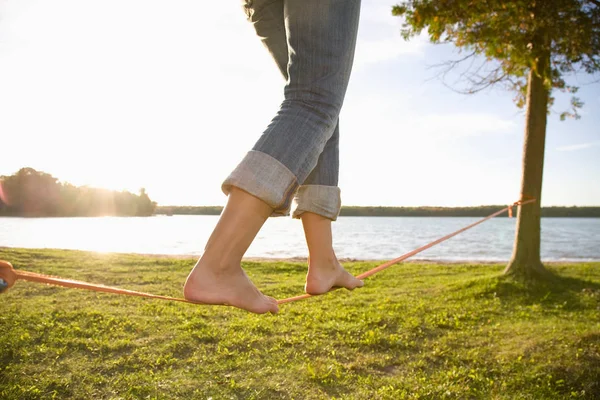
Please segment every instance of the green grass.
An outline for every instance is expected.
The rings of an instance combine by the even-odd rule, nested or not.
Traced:
[[[0,297],[0,399],[316,399],[337,398],[366,399],[527,399],[600,398],[600,263],[548,266],[560,279],[552,283],[527,285],[501,277],[502,265],[443,265],[410,263],[398,265],[367,280],[365,288],[352,292],[340,291],[283,306],[279,315],[258,316],[228,307],[209,307],[60,288],[20,281]],[[179,297],[181,285],[195,260],[145,256],[104,254],[54,250],[0,249],[0,258],[12,262],[15,268]],[[244,267],[262,291],[279,298],[301,293],[306,266],[293,262],[245,262]],[[354,262],[346,265],[354,274],[369,269],[375,263]]]

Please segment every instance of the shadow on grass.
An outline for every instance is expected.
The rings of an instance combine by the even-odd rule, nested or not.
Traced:
[[[573,390],[568,388],[577,388],[575,392],[579,398],[592,399],[600,399],[600,369],[600,333],[590,333],[580,337],[574,345],[578,352],[573,356],[577,361],[566,362],[550,366],[547,371],[548,375],[553,377],[554,381],[560,384],[559,390],[566,396],[572,394]]]
[[[561,276],[551,272],[545,279],[527,279],[511,276],[500,276],[493,278],[493,284],[487,287],[486,294],[491,294],[509,303],[519,303],[525,305],[538,304],[543,307],[554,307],[558,306],[567,311],[574,311],[589,308],[588,299],[598,301],[600,300],[600,283],[577,278]]]

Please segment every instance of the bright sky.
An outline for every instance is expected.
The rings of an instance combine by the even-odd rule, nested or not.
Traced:
[[[276,111],[282,97],[282,78],[243,14],[239,1],[71,0],[0,0],[0,175],[9,175],[27,165],[72,183],[135,191],[144,186],[152,199],[163,205],[222,205],[226,199],[219,185],[256,141]],[[399,35],[400,20],[389,12],[395,0],[364,0],[354,69],[341,117],[341,166],[340,185],[345,205],[417,206],[422,205],[458,206],[508,203],[517,200],[520,182],[524,116],[512,103],[513,94],[498,89],[472,96],[460,95],[445,87],[428,66],[455,57],[451,48],[431,45],[424,38],[405,42]],[[543,205],[600,205],[600,84],[582,86],[580,96],[585,103],[582,120],[560,122],[558,116],[569,97],[559,95],[548,125]],[[577,78],[580,83],[593,81],[588,75]]]

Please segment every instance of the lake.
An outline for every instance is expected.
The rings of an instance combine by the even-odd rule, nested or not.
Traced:
[[[14,218],[0,217],[0,247],[75,249],[102,252],[136,253],[182,255],[199,255],[217,221],[218,216],[177,216],[70,218]],[[452,217],[341,217],[334,224],[334,247],[339,258],[385,260],[394,258],[478,220],[480,218]],[[497,218],[488,221],[418,255],[412,258],[442,261],[507,261],[511,255],[516,219]],[[600,218],[543,218],[542,223],[542,260],[547,261],[600,261]],[[245,256],[250,257],[285,258],[308,256],[300,221],[287,218],[270,218]]]

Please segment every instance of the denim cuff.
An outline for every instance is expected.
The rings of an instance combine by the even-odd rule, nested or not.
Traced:
[[[295,197],[295,201],[297,205],[293,213],[293,218],[299,218],[305,212],[311,212],[322,216],[334,221],[337,219],[341,208],[341,192],[338,186],[312,185],[301,185]]]
[[[284,216],[289,215],[290,208],[293,197],[299,185],[296,177],[289,169],[278,160],[263,152],[251,150],[244,158],[229,176],[222,184],[222,191],[227,195],[230,193],[232,185],[247,192],[263,201],[273,208],[273,212],[272,216]]]

